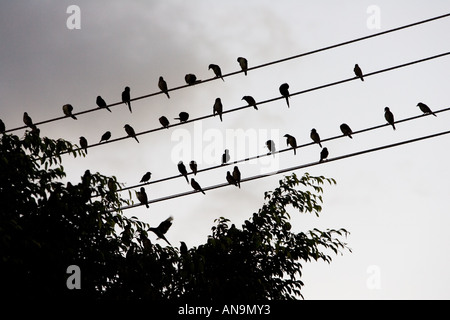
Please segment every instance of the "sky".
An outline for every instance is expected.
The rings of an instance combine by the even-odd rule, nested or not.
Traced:
[[[95,108],[95,98],[100,94],[108,104],[119,102],[125,85],[130,87],[132,97],[158,92],[158,79],[162,75],[170,88],[184,85],[184,74],[193,73],[201,80],[213,77],[209,64],[218,64],[224,74],[239,71],[237,57],[246,57],[251,67],[376,33],[450,12],[450,3],[444,0],[352,1],[227,1],[136,1],[103,0],[95,1],[10,1],[0,0],[0,117],[8,128],[23,126],[22,115],[26,110],[35,122],[62,116],[62,104],[71,103],[75,112]],[[298,176],[307,173],[334,178],[338,185],[325,186],[323,209],[319,217],[291,210],[293,231],[346,228],[350,233],[346,241],[352,250],[333,257],[332,263],[314,262],[303,264],[304,299],[449,299],[450,237],[448,232],[450,199],[449,172],[445,164],[449,135],[439,137],[295,171]],[[137,137],[141,143],[128,139],[89,149],[86,158],[63,156],[63,166],[67,173],[66,181],[77,183],[86,169],[116,178],[127,186],[137,185],[145,172],[150,171],[154,180],[177,175],[177,162],[196,160],[200,169],[220,164],[222,151],[229,148],[232,161],[268,152],[264,141],[273,139],[277,149],[286,148],[285,133],[295,136],[298,144],[310,143],[310,130],[315,127],[322,138],[340,135],[339,125],[345,121],[355,131],[385,123],[384,108],[388,105],[397,119],[420,115],[417,102],[425,102],[433,111],[448,107],[450,58],[447,56],[403,68],[292,97],[289,109],[284,100],[225,114],[222,123],[217,116]],[[279,85],[288,83],[292,93],[352,77],[355,62],[367,73],[447,52],[450,17],[418,26],[311,55],[232,76],[171,92],[171,98],[161,95],[132,102],[132,113],[123,105],[80,115],[76,121],[69,118],[40,126],[41,136],[66,139],[78,145],[79,136],[85,136],[90,144],[97,143],[108,129],[114,138],[125,136],[124,125],[129,124],[138,132],[161,127],[157,119],[164,114],[173,124],[179,112],[186,111],[194,118],[210,114],[216,97],[220,97],[225,110],[245,105],[240,98],[250,94],[258,101],[279,97]],[[283,173],[241,184],[241,189],[231,186],[155,203],[148,209],[142,206],[124,212],[154,226],[173,215],[173,224],[166,236],[175,247],[183,240],[190,247],[205,243],[215,219],[224,216],[239,226],[264,204],[264,192],[276,189]],[[330,158],[448,130],[449,114],[445,112],[396,125],[397,130],[387,127],[323,143],[330,153]],[[290,152],[239,165],[243,178],[317,161],[322,148],[312,145],[297,150],[297,156]],[[145,187],[150,200],[192,190],[184,177]],[[204,187],[224,183],[230,166],[197,174],[195,178]],[[151,241],[166,245],[151,234]],[[246,133],[250,139],[236,139]],[[22,137],[24,129],[14,132]],[[79,11],[69,10],[74,4]]]

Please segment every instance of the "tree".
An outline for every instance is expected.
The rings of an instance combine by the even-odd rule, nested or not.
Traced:
[[[14,135],[3,134],[0,145],[0,196],[2,207],[0,216],[1,290],[13,297],[43,298],[136,299],[166,300],[171,299],[193,299],[213,301],[249,299],[293,299],[301,297],[301,261],[322,260],[331,263],[331,256],[321,250],[330,250],[336,254],[349,247],[337,237],[348,235],[345,229],[321,231],[316,229],[299,233],[292,233],[288,208],[292,207],[301,212],[320,214],[324,182],[334,184],[335,180],[305,175],[299,179],[295,174],[285,177],[274,191],[265,193],[266,204],[239,228],[223,217],[216,220],[206,243],[186,250],[151,243],[148,237],[149,226],[136,218],[127,218],[121,211],[122,206],[131,204],[131,200],[121,198],[117,190],[121,184],[114,178],[87,170],[77,184],[60,182],[66,176],[61,161],[61,153],[71,153],[74,157],[86,155],[68,141],[38,137],[40,133],[33,129],[21,139]],[[70,275],[67,269],[75,264],[81,272],[80,289],[70,289],[66,282]],[[298,185],[306,190],[297,190]]]

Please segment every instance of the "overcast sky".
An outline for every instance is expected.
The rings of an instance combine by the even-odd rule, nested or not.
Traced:
[[[450,4],[447,0],[399,1],[275,1],[8,1],[0,0],[0,117],[8,128],[21,126],[23,112],[27,111],[35,122],[62,116],[62,104],[71,103],[75,112],[94,108],[96,96],[101,95],[108,104],[119,102],[124,86],[130,86],[132,98],[159,91],[157,85],[159,76],[164,76],[170,88],[184,85],[184,74],[193,73],[200,79],[212,78],[209,63],[219,64],[224,74],[240,70],[236,58],[243,55],[254,66],[440,15],[450,13]],[[291,212],[295,231],[344,227],[351,233],[347,241],[354,252],[335,257],[330,265],[320,262],[305,263],[303,273],[305,299],[449,299],[450,274],[449,227],[450,219],[449,172],[446,164],[449,136],[437,138],[308,168],[305,172],[337,179],[337,185],[325,188],[323,211],[320,217]],[[223,122],[215,117],[137,137],[141,143],[128,139],[90,149],[86,158],[62,157],[68,180],[77,183],[86,169],[116,178],[128,186],[138,184],[144,172],[151,171],[153,180],[178,174],[176,162],[196,160],[201,168],[219,164],[222,150],[228,147],[232,160],[265,153],[265,140],[272,138],[278,149],[285,148],[284,133],[296,136],[298,144],[310,143],[309,132],[315,127],[322,138],[340,135],[339,125],[346,121],[354,131],[385,123],[384,108],[389,106],[397,119],[419,115],[418,102],[424,102],[434,110],[448,107],[450,58],[441,58],[400,69],[293,97],[288,108],[283,100],[223,115]],[[172,123],[180,111],[188,111],[192,118],[210,114],[216,97],[221,97],[225,110],[243,106],[242,97],[250,94],[258,101],[279,97],[278,87],[286,81],[294,92],[352,77],[355,62],[367,73],[449,51],[448,34],[450,19],[446,18],[397,32],[249,72],[247,77],[241,74],[172,92],[170,99],[163,95],[132,102],[133,114],[123,105],[78,116],[78,121],[69,118],[40,126],[41,135],[56,139],[63,138],[77,144],[81,134],[91,143],[97,143],[104,132],[110,130],[114,139],[126,135],[123,127],[127,122],[138,132],[160,127],[158,118],[164,114]],[[184,240],[190,247],[204,243],[215,218],[225,216],[238,226],[262,206],[264,192],[275,189],[283,174],[243,183],[241,189],[231,186],[158,203],[125,211],[127,216],[135,216],[154,226],[172,214],[174,223],[166,236],[175,246]],[[389,127],[324,143],[333,157],[448,130],[449,114],[441,113],[436,117],[426,117]],[[238,165],[244,177],[319,160],[320,146],[314,145],[273,158]],[[150,200],[192,190],[183,177],[146,187]],[[205,187],[225,182],[226,171],[232,166],[197,174],[196,180]],[[66,22],[74,17],[66,8],[75,4],[80,10],[80,29],[69,29]],[[245,143],[232,138],[241,131],[254,137]],[[14,132],[22,137],[23,130]]]

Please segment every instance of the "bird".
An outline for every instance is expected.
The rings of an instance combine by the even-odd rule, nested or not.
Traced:
[[[420,101],[417,105],[424,114],[431,114],[435,116],[436,117],[438,116],[425,104],[421,102]]]
[[[289,102],[289,95],[290,97],[289,90],[289,85],[286,83],[282,83],[284,84],[280,85],[279,90],[280,94],[284,97],[285,97],[288,107],[288,108],[290,107]]]
[[[191,185],[193,189],[197,191],[201,191],[204,195],[205,193],[201,187],[198,183],[198,182],[193,179],[195,178],[191,178]]]
[[[79,141],[81,148],[83,148],[85,151],[87,155],[87,150],[88,144],[87,139],[85,137],[81,136],[79,139]]]
[[[70,104],[65,104],[64,106],[63,104],[62,110],[63,108],[63,112],[66,116],[71,117],[76,120],[77,120],[76,116],[72,114],[73,108],[74,107]]]
[[[201,81],[199,80],[197,80],[196,76],[193,74],[186,74],[185,76],[185,80],[188,85],[193,85]]]
[[[106,141],[110,139],[111,137],[111,133],[110,131],[106,131],[101,137],[101,139],[99,143],[103,142],[101,141]]]
[[[237,60],[242,70],[243,71],[244,71],[245,76],[247,76],[248,64],[248,63],[247,59],[242,57],[238,57]]]
[[[224,81],[222,74],[221,69],[218,65],[214,64],[210,64],[208,68],[209,71],[211,68],[218,79],[219,77]]]
[[[33,128],[34,126],[33,122],[31,118],[26,111],[25,113],[24,111],[23,117],[23,121],[27,127]]]
[[[361,81],[364,81],[363,74],[361,68],[357,65],[359,64],[355,64],[354,69],[354,71],[355,75],[361,79]]]
[[[274,153],[276,151],[275,144],[273,140],[267,140],[266,143],[266,145],[270,152],[268,153]]]
[[[328,157],[329,153],[328,149],[325,147],[324,147],[321,152],[320,154],[320,158],[319,163],[323,161]]]
[[[166,118],[168,117],[162,116],[159,119],[159,121],[164,128],[168,128],[169,126],[169,120]]]
[[[179,120],[181,122],[186,122],[189,118],[189,114],[186,112],[181,112],[180,111],[179,116],[178,118],[174,118],[174,120]]]
[[[0,133],[4,133],[6,129],[4,122],[0,119]]]
[[[240,188],[241,176],[241,174],[237,166],[235,166],[233,170],[233,174],[232,172],[233,177],[237,183],[239,188]]]
[[[228,183],[233,185],[238,186],[237,182],[234,178],[230,172],[231,171],[227,171],[226,178],[226,179]]]
[[[156,234],[158,238],[156,239],[162,239],[164,240],[171,246],[170,242],[168,241],[164,235],[165,235],[172,224],[173,217],[169,217],[158,225],[156,228],[152,227],[149,228],[148,231],[151,231]]]
[[[140,181],[140,183],[145,183],[149,181],[151,177],[151,172],[146,172],[143,176]]]
[[[107,105],[105,101],[101,96],[97,96],[96,103],[98,106],[98,107],[102,108],[106,108],[109,112],[113,112],[107,107]]]
[[[115,192],[117,188],[116,184],[113,178],[110,177],[108,180],[108,181],[107,185],[110,192]]]
[[[167,83],[166,82],[162,76],[159,77],[158,85],[159,89],[161,89],[162,92],[166,94],[169,99],[170,99],[170,97],[168,91]]]
[[[244,100],[250,105],[248,106],[253,106],[254,108],[254,109],[258,110],[255,99],[251,96],[245,96],[240,100]]]
[[[392,112],[390,111],[389,107],[385,107],[385,115],[384,113],[385,118],[390,125],[392,125],[393,129],[396,130],[394,123],[394,116]]]
[[[297,142],[296,141],[295,137],[291,136],[293,135],[286,134],[283,136],[287,138],[286,141],[287,145],[289,145],[293,148],[294,152],[294,155],[296,155]]]
[[[139,144],[139,141],[136,136],[134,129],[128,124],[127,123],[124,127],[126,132],[130,138],[131,137],[133,137]]]
[[[177,164],[178,170],[181,174],[182,175],[184,176],[188,184],[189,184],[189,181],[187,175],[187,170],[183,162],[181,161],[179,161],[178,166]]]
[[[130,113],[132,113],[131,104],[130,99],[131,101],[130,94],[130,87],[126,86],[124,89],[124,91],[122,93],[122,102],[126,104],[128,107],[130,111]]]
[[[190,160],[189,166],[190,168],[194,174],[195,176],[197,172],[197,164],[193,159],[191,162]]]
[[[187,246],[185,242],[181,241],[180,242],[180,254],[183,255],[187,254],[188,252]]]
[[[340,129],[342,133],[352,139],[352,136],[351,136],[353,133],[351,128],[345,123],[344,123],[340,125]]]
[[[313,128],[311,131],[310,136],[312,140],[316,143],[318,143],[321,148],[322,146],[320,140],[321,140],[319,135],[316,130],[316,129]]]
[[[141,187],[139,192],[137,191],[136,190],[136,195],[141,204],[145,204],[146,208],[149,208],[148,202],[148,198],[144,187]]]
[[[222,162],[221,164],[223,165],[229,161],[230,159],[229,150],[227,149],[225,149],[223,154],[222,155]]]
[[[215,117],[216,113],[219,114],[220,119],[222,122],[222,118],[223,106],[220,98],[216,98],[213,108],[213,114]]]

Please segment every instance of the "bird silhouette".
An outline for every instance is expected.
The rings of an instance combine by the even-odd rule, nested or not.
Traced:
[[[258,110],[255,99],[251,96],[245,96],[240,100],[245,100],[248,104],[249,106],[253,106],[254,108],[254,109]]]
[[[387,122],[392,126],[395,131],[396,129],[394,122],[394,116],[392,112],[390,111],[389,107],[385,107],[385,113],[384,115]]]
[[[193,74],[186,74],[185,77],[185,82],[189,85],[193,85],[200,82],[201,81],[196,79],[198,78]]]
[[[296,155],[297,142],[296,141],[295,137],[291,136],[293,135],[285,134],[284,137],[286,137],[286,141],[287,145],[292,147],[294,151],[294,155]]]
[[[424,114],[431,114],[435,116],[436,117],[438,116],[425,104],[421,102],[420,101],[417,105]]]
[[[114,192],[118,189],[117,188],[116,183],[113,178],[110,177],[108,180],[107,184],[108,186],[109,191],[113,193]]]
[[[204,195],[205,193],[201,187],[198,183],[198,182],[193,179],[195,178],[191,178],[191,185],[193,189],[197,191],[201,191]]]
[[[124,91],[122,93],[122,102],[125,103],[128,107],[130,111],[131,114],[132,112],[131,106],[130,87],[126,86],[124,89]]]
[[[111,133],[110,131],[106,131],[101,137],[101,139],[99,143],[101,143],[103,141],[108,141],[111,137]]]
[[[319,135],[316,130],[316,129],[313,128],[311,131],[310,136],[312,140],[316,143],[318,143],[320,147],[322,147],[321,142],[321,140]]]
[[[343,134],[344,135],[345,135],[352,139],[352,136],[351,136],[353,133],[351,128],[345,123],[344,123],[340,125],[340,129]]]
[[[319,163],[322,162],[328,157],[329,153],[328,149],[326,147],[321,150]]]
[[[269,150],[269,155],[272,152],[275,157],[275,150],[276,152],[275,144],[273,140],[267,140],[266,142],[266,146]]]
[[[178,170],[181,174],[182,175],[184,176],[188,184],[189,184],[189,181],[187,175],[188,175],[187,170],[183,162],[181,161],[179,161],[178,166],[177,164]]]
[[[101,96],[97,96],[96,103],[99,108],[106,108],[109,112],[113,112],[107,107],[107,105],[105,101]]]
[[[6,128],[4,123],[0,118],[0,133],[4,133],[6,130]]]
[[[237,182],[234,178],[230,172],[231,171],[227,171],[226,178],[226,179],[228,183],[233,185],[238,186]]]
[[[26,111],[25,113],[24,111],[23,117],[23,121],[25,125],[31,128],[35,127],[34,126],[33,122],[31,118]]]
[[[165,235],[172,224],[173,217],[169,217],[158,225],[156,228],[152,227],[149,228],[148,231],[151,231],[156,234],[158,238],[156,239],[162,239],[164,240],[171,246],[170,242],[166,239]]]
[[[214,64],[210,64],[208,68],[208,70],[212,69],[214,73],[217,78],[221,78],[224,81],[222,74],[221,69],[218,65]]]
[[[241,176],[241,174],[237,166],[235,166],[233,170],[233,174],[232,172],[233,177],[237,183],[239,188],[240,188]]]
[[[248,66],[248,62],[247,59],[242,57],[238,57],[237,60],[240,66],[242,71],[244,71],[244,73],[247,77]]]
[[[74,107],[70,104],[65,104],[64,106],[63,104],[62,110],[63,108],[63,112],[66,116],[71,117],[76,120],[77,120],[76,116],[72,114],[73,108]]]
[[[168,128],[169,126],[169,120],[166,118],[168,117],[162,116],[159,119],[159,121],[164,128]]]
[[[222,118],[223,106],[220,98],[216,98],[213,108],[213,114],[215,117],[216,113],[219,115],[221,122],[222,120]]]
[[[175,120],[179,120],[181,122],[186,122],[189,118],[189,114],[186,112],[181,112],[180,111],[179,116],[178,118],[174,118]]]
[[[151,177],[151,172],[146,172],[142,177],[140,181],[140,183],[145,183],[149,181]]]
[[[87,139],[85,137],[81,136],[79,139],[80,147],[84,149],[86,154],[87,154],[87,150],[88,144]]]
[[[364,81],[363,74],[361,68],[357,65],[359,64],[355,64],[354,69],[354,71],[355,75],[361,79],[361,81]]]
[[[284,84],[280,85],[279,90],[280,94],[284,97],[285,97],[288,107],[290,107],[289,102],[289,95],[290,97],[289,90],[289,85],[286,83],[282,83]]]
[[[221,164],[223,165],[229,161],[230,159],[229,150],[227,149],[225,149],[223,154],[222,155],[222,162]]]
[[[158,85],[159,89],[164,93],[165,93],[168,98],[170,99],[170,97],[168,91],[168,87],[166,82],[161,75],[159,78]]]
[[[185,242],[181,241],[180,242],[180,254],[183,255],[187,254],[188,252],[187,246]]]
[[[144,187],[141,187],[139,193],[137,190],[136,193],[137,199],[138,199],[140,203],[146,206],[146,208],[149,208],[148,202],[148,198]]]
[[[126,132],[130,138],[131,137],[133,137],[139,144],[139,141],[136,136],[134,129],[128,124],[127,123],[124,127]]]
[[[197,172],[197,164],[193,159],[191,162],[190,160],[189,166],[190,168],[194,174],[195,176]]]

